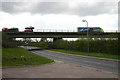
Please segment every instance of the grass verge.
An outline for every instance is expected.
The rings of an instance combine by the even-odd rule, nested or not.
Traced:
[[[117,59],[120,59],[120,57],[118,57],[118,55],[109,54],[105,53],[89,53],[89,56],[97,57],[102,58]],[[88,53],[84,52],[73,51],[60,49],[47,49],[51,51],[61,52],[69,54],[81,55],[88,56]]]
[[[30,52],[22,48],[3,48],[2,51],[2,66],[4,67],[8,67],[23,66],[29,66],[45,64],[53,62],[54,60],[49,59],[38,55]]]

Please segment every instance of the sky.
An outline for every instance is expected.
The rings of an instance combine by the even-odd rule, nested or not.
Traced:
[[[31,26],[35,27],[36,32],[37,31],[40,31],[50,29],[51,31],[54,30],[61,30],[66,31],[68,30],[73,31],[77,31],[77,27],[85,27],[87,26],[85,22],[82,22],[82,20],[87,20],[88,22],[88,26],[91,27],[99,27],[103,28],[104,31],[111,31],[118,30],[118,0],[73,0],[75,1],[71,0],[1,0],[0,5],[0,30],[4,27],[10,28],[14,27],[18,28],[23,31],[25,27]]]

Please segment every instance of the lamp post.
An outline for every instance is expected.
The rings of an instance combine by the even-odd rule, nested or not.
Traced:
[[[87,34],[88,46],[88,57],[89,55],[89,41],[88,30],[89,32],[88,22],[86,20],[82,20],[82,22],[86,22],[87,26]]]

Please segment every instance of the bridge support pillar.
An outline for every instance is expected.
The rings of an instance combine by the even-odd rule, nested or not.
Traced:
[[[13,38],[13,40],[16,40],[16,38]]]
[[[47,38],[41,38],[42,43],[43,42],[46,42],[47,40]]]
[[[62,40],[62,38],[53,38],[53,42],[57,40]]]
[[[16,40],[16,38],[10,38],[9,36],[9,40]]]

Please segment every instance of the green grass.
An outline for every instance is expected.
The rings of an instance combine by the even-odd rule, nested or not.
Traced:
[[[103,58],[116,59],[120,59],[120,57],[118,57],[118,55],[109,54],[105,53],[89,53],[89,56],[98,57]],[[60,49],[47,49],[51,51],[61,52],[69,54],[81,55],[88,56],[88,53],[84,52],[73,51]]]
[[[2,51],[2,66],[4,67],[8,67],[23,66],[29,66],[45,64],[53,62],[53,60],[40,56],[36,54],[30,52],[22,48],[3,48]],[[24,58],[21,58],[21,56],[24,56]]]

